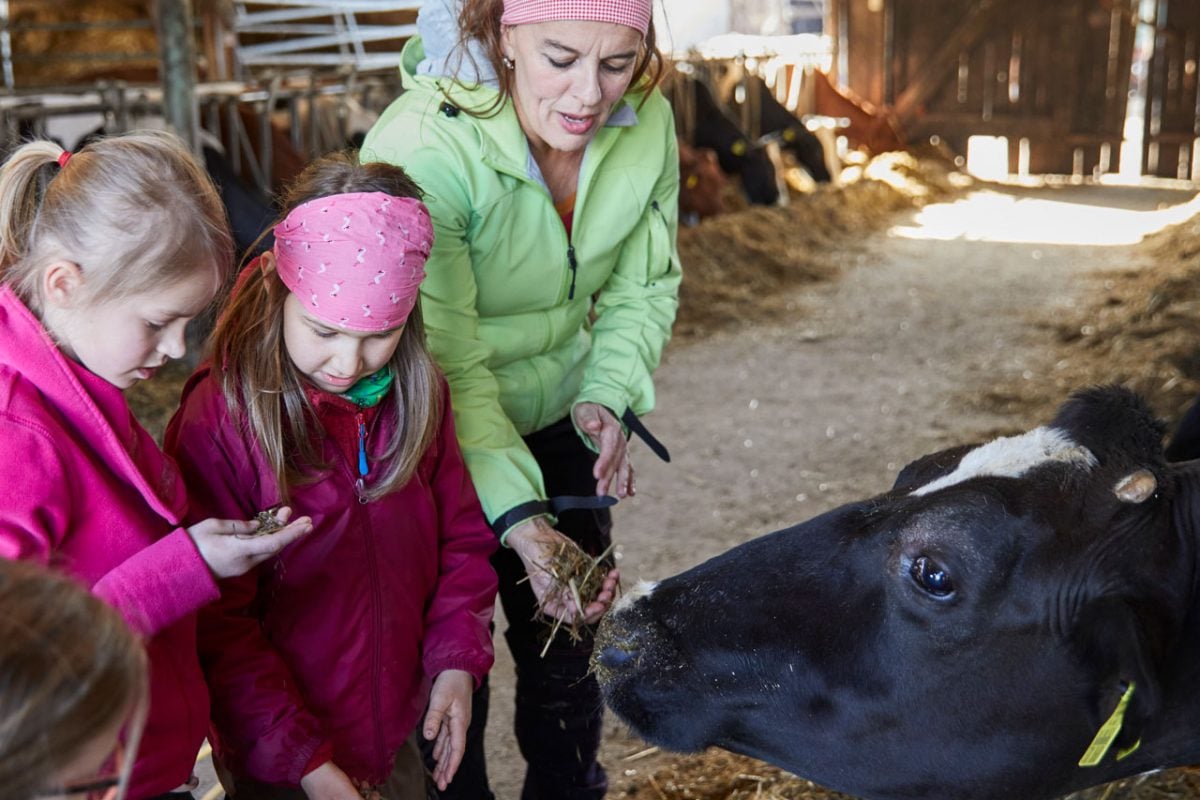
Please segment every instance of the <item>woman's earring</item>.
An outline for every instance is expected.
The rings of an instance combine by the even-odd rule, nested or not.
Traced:
[[[506,55],[502,57],[502,62],[505,68],[509,70],[513,70],[515,66],[515,62],[510,58]]]

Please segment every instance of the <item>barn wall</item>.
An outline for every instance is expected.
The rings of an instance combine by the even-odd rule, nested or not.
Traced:
[[[850,48],[837,62],[848,69],[840,78],[853,91],[894,109],[910,142],[937,135],[961,153],[971,135],[1007,136],[1015,156],[1020,139],[1026,139],[1031,172],[1117,170],[1128,92],[1138,0],[840,0],[838,10],[849,33],[838,41]]]

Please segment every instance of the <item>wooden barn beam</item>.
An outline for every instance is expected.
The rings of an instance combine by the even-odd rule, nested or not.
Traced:
[[[959,54],[977,42],[1003,14],[1013,14],[1014,6],[1023,5],[1012,0],[976,0],[962,22],[923,67],[917,76],[905,87],[895,103],[894,110],[903,128],[909,123],[921,105],[940,88],[957,67]]]

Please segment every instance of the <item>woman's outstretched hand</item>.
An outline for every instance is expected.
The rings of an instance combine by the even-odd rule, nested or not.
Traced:
[[[599,621],[615,599],[620,573],[615,569],[608,571],[598,596],[581,610],[569,589],[556,581],[551,572],[553,556],[564,543],[575,546],[568,538],[552,527],[546,519],[540,517],[528,521],[511,530],[506,538],[506,542],[522,560],[529,578],[529,582],[543,614],[567,623],[578,622],[593,624]]]
[[[634,471],[629,459],[627,441],[621,424],[611,411],[605,407],[594,403],[579,403],[572,411],[572,418],[577,428],[585,433],[592,441],[598,452],[598,456],[593,468],[593,476],[597,479],[596,495],[611,495],[621,499],[635,494]]]

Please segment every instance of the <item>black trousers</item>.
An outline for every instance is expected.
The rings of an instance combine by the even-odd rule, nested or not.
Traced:
[[[574,643],[562,629],[541,657],[551,628],[537,610],[537,602],[527,582],[517,583],[527,576],[523,564],[513,551],[503,547],[491,560],[499,575],[499,595],[509,625],[504,634],[516,666],[514,733],[527,766],[520,800],[598,800],[607,792],[607,775],[596,759],[601,741],[603,704],[597,681],[588,673],[595,629],[584,630],[582,639]],[[594,495],[597,482],[591,473],[596,457],[580,440],[570,420],[566,419],[524,438],[540,467],[548,495]],[[453,783],[440,795],[445,800],[492,800],[483,745],[489,699],[487,681],[473,696],[472,720],[468,736],[466,753]],[[563,511],[556,528],[594,556],[601,554],[611,542],[611,515],[607,509]]]

